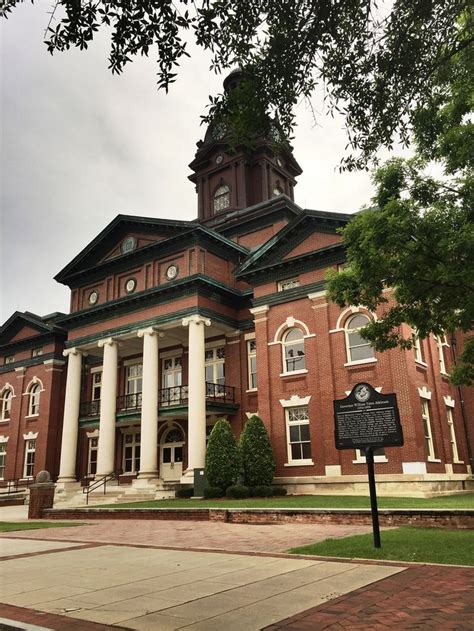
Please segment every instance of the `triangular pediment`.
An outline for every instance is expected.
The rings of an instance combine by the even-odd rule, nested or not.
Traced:
[[[333,253],[335,249],[342,249],[342,242],[338,230],[350,220],[351,215],[319,211],[305,210],[275,235],[250,255],[242,265],[236,271],[236,276],[242,278],[264,270],[276,265],[280,265],[285,261],[294,261],[300,258],[313,255],[323,256],[327,253]]]
[[[0,345],[4,345],[21,341],[41,335],[48,334],[63,332],[61,328],[49,322],[45,322],[43,318],[29,312],[15,312],[4,324],[0,329]]]
[[[133,244],[133,250],[137,250],[158,242],[165,240],[170,235],[160,234],[152,236],[135,232],[129,232],[117,243],[114,246],[99,262],[110,260],[127,253],[126,248],[129,243]]]

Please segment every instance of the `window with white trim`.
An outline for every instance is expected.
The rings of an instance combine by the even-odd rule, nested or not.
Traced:
[[[384,448],[378,448],[373,450],[374,458],[374,462],[387,462],[387,460]],[[356,449],[356,456],[355,463],[365,463],[366,459],[365,452],[359,449]]]
[[[162,385],[163,389],[162,396],[162,405],[170,405],[174,403],[179,403],[181,395],[182,375],[182,356],[177,356],[173,357],[167,357],[162,359]]]
[[[24,470],[23,474],[24,478],[30,478],[34,476],[35,459],[36,447],[36,439],[26,439],[25,442],[25,449]]]
[[[424,357],[423,352],[422,341],[419,336],[417,330],[413,327],[413,349],[415,361],[424,363]]]
[[[137,432],[135,433],[125,433],[123,437],[124,444],[123,445],[123,469],[124,473],[134,474],[139,472],[140,468],[141,434]]]
[[[4,364],[6,365],[11,364],[15,362],[15,357],[12,355],[8,356],[7,355],[4,359]]]
[[[294,277],[296,278],[286,279],[278,282],[278,291],[280,292],[288,290],[300,286],[299,277]]]
[[[0,479],[4,479],[5,470],[6,462],[7,442],[6,441],[4,442],[0,442]]]
[[[288,454],[288,463],[312,464],[311,453],[310,428],[309,423],[310,422],[308,406],[301,406],[297,407],[289,407],[285,409],[287,432]]]
[[[218,187],[214,194],[213,206],[214,204],[214,213],[225,209],[230,206],[230,189],[228,185],[225,184]]]
[[[0,420],[9,420],[11,413],[11,408],[13,396],[13,390],[10,388],[6,388],[2,394],[0,415]]]
[[[450,440],[453,458],[453,462],[460,462],[455,431],[454,423],[453,412],[452,408],[447,406],[446,409],[447,419],[450,435]]]
[[[257,374],[256,351],[256,339],[246,341],[247,343],[248,371],[248,390],[257,390]]]
[[[142,392],[142,373],[143,367],[142,363],[137,363],[126,366],[126,394],[137,394]]]
[[[446,336],[445,335],[441,336],[435,336],[435,340],[437,345],[438,356],[439,366],[440,372],[443,374],[447,374],[445,359],[444,351],[444,347],[447,346]]]
[[[305,360],[304,335],[300,328],[290,328],[285,334],[283,338],[282,349],[283,347],[283,359],[284,373],[290,373],[306,369]]]
[[[225,346],[210,348],[205,349],[205,379],[207,383],[213,384],[224,385],[225,383]]]
[[[370,319],[365,314],[356,314],[347,320],[345,327],[346,343],[348,362],[350,363],[373,359],[375,358],[373,349],[370,344],[359,332],[359,330],[370,323]]]
[[[422,418],[424,430],[424,435],[425,447],[428,459],[429,460],[435,459],[434,445],[432,432],[430,414],[429,405],[429,401],[423,397],[421,400],[421,406]]]
[[[87,476],[94,476],[97,471],[98,449],[98,444],[99,440],[98,437],[90,437],[88,440],[88,457]]]
[[[101,399],[102,374],[102,370],[98,370],[93,372],[92,373],[92,378],[91,401],[97,401]]]
[[[38,357],[43,355],[43,349],[42,347],[38,347],[33,349],[32,350],[31,355],[34,359],[34,357]]]
[[[41,388],[40,384],[36,383],[29,388],[28,394],[28,416],[36,416],[39,414],[40,396],[41,392]]]

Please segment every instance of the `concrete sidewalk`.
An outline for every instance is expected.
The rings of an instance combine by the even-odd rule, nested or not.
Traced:
[[[400,572],[404,568],[288,558],[158,549],[108,545],[74,545],[55,542],[1,537],[1,555],[8,558],[1,563],[2,573],[1,598],[4,603],[68,618],[135,629],[168,631],[180,629],[208,631],[225,629],[231,631],[256,630],[369,584]]]

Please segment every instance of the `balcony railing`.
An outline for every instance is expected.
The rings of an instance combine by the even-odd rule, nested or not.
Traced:
[[[189,387],[186,385],[171,387],[158,390],[158,407],[164,407],[179,405],[188,405],[189,395]],[[205,386],[206,398],[207,402],[230,404],[235,404],[235,387],[210,382],[206,382]],[[142,393],[135,393],[118,396],[116,407],[117,412],[122,412],[140,410],[142,405]],[[99,416],[100,412],[100,400],[82,402],[80,406],[80,416],[84,417],[91,416]]]

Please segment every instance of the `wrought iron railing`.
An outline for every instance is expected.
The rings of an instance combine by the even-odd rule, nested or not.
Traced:
[[[189,389],[188,385],[182,385],[173,387],[160,389],[158,392],[158,407],[164,407],[178,405],[187,405],[189,398]],[[235,387],[206,381],[205,388],[206,401],[220,403],[235,403]],[[141,409],[142,403],[142,392],[130,394],[122,395],[117,398],[116,408],[117,412],[132,411]],[[81,402],[80,411],[80,416],[98,416],[100,413],[100,400]]]
[[[125,411],[141,409],[142,403],[142,393],[141,392],[137,393],[128,394],[117,397],[117,401],[116,406],[117,411]]]

